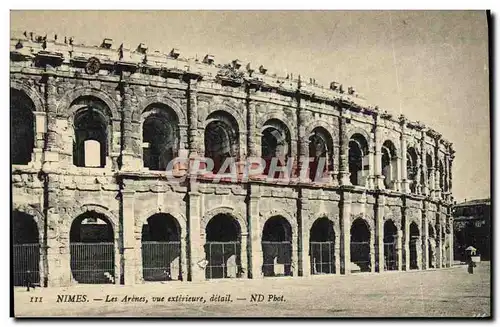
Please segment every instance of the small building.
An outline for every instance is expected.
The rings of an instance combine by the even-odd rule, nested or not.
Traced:
[[[477,250],[477,254],[481,255],[481,260],[490,260],[491,228],[491,199],[481,199],[466,201],[453,205],[452,214],[454,218],[454,259],[464,261],[465,257],[465,249],[469,246],[474,246]]]

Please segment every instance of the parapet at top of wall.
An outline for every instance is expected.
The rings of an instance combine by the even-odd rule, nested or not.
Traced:
[[[213,54],[207,54],[202,59],[182,57],[179,49],[174,48],[168,53],[163,53],[159,51],[149,51],[148,46],[142,42],[135,47],[128,47],[122,43],[120,44],[109,38],[104,38],[100,45],[91,46],[79,43],[71,37],[54,35],[52,37],[37,35],[32,32],[13,31],[11,35],[11,60],[22,61],[35,61],[40,57],[52,59],[55,65],[78,65],[92,68],[92,62],[99,73],[99,68],[118,64],[135,69],[142,67],[146,72],[159,74],[163,71],[180,74],[189,74],[199,79],[225,81],[235,86],[243,85],[244,81],[265,89],[273,89],[290,94],[300,93],[308,96],[318,101],[345,103],[363,113],[370,115],[378,114],[381,118],[405,124],[411,128],[425,131],[430,137],[439,138],[446,147],[452,144],[442,139],[441,135],[418,121],[414,122],[409,121],[403,114],[396,118],[390,112],[379,110],[378,106],[369,104],[352,86],[346,87],[338,82],[332,81],[328,88],[318,84],[314,78],[307,78],[290,74],[283,76],[268,72],[265,66],[254,67],[250,62],[245,65],[237,58],[228,64],[217,63]]]

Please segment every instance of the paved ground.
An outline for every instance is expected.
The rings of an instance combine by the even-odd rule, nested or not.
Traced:
[[[412,317],[416,316],[437,317],[468,317],[477,316],[484,317],[490,315],[490,263],[481,262],[473,275],[467,273],[466,267],[462,266],[439,270],[412,272],[388,272],[381,274],[355,274],[348,276],[316,276],[309,278],[278,278],[259,280],[223,280],[194,283],[178,282],[159,284],[147,284],[133,287],[108,285],[104,287],[92,285],[80,285],[70,288],[37,289],[28,293],[25,289],[15,288],[15,312],[17,317],[30,316],[131,316],[164,317],[237,317],[270,317],[312,316],[321,317]],[[88,302],[76,303],[57,303],[57,295],[82,294]],[[178,296],[203,297],[196,302],[168,302],[169,298]],[[232,302],[213,302],[209,300],[213,294],[223,296],[229,294]],[[120,302],[126,296],[142,298],[148,302]],[[264,302],[251,302],[251,294],[264,294]],[[30,302],[32,296],[43,297],[42,303]],[[152,297],[165,297],[163,302],[154,302]],[[116,297],[118,302],[105,302],[106,298]],[[275,295],[272,301],[268,301],[270,295]],[[104,301],[94,301],[99,297]]]

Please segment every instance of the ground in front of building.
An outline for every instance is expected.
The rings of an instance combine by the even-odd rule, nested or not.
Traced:
[[[41,316],[88,316],[111,317],[115,316],[166,317],[343,317],[489,317],[491,312],[490,275],[490,262],[480,262],[472,275],[468,273],[465,265],[445,269],[407,272],[363,273],[348,275],[328,275],[305,277],[268,278],[261,280],[214,280],[202,282],[181,282],[149,283],[135,286],[97,285],[80,285],[68,288],[41,288],[28,292],[23,288],[16,288],[14,293],[16,317]]]

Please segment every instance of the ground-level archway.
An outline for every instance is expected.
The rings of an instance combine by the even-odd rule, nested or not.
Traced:
[[[383,240],[384,244],[384,270],[398,270],[397,263],[397,253],[396,249],[397,243],[397,228],[392,220],[387,220],[384,224],[384,236]]]
[[[262,270],[264,277],[277,276],[292,276],[292,229],[290,224],[283,216],[275,216],[268,219],[265,224],[263,230],[262,239],[263,265]]]
[[[70,263],[72,275],[74,280],[79,283],[90,284],[98,284],[115,283],[115,252],[114,233],[113,228],[109,220],[105,215],[92,211],[88,211],[75,218],[71,226],[70,233]]]
[[[40,272],[39,268],[40,264],[40,239],[37,225],[33,217],[26,213],[18,211],[13,211],[13,254],[12,258],[13,262],[13,280],[14,286],[25,286],[29,280],[30,281],[36,284],[40,284]]]
[[[410,270],[414,269],[418,269],[418,252],[417,252],[420,235],[418,227],[416,223],[412,222],[410,225],[409,236],[409,266]]]
[[[230,215],[226,214],[216,214],[208,223],[205,230],[206,235],[205,252],[208,263],[205,269],[205,274],[207,279],[225,278],[239,278],[243,274],[241,262],[241,227],[236,219]]]
[[[362,218],[358,218],[353,221],[350,232],[351,236],[350,249],[351,263],[354,264],[351,268],[351,272],[367,272],[371,271],[370,243],[371,238],[371,234],[368,225]]]
[[[141,244],[143,280],[148,281],[159,281],[182,280],[181,258],[180,227],[177,221],[173,216],[163,213],[157,213],[148,218],[142,227]]]
[[[335,251],[334,247],[335,243],[335,233],[332,221],[325,217],[316,220],[313,225],[310,231],[310,243],[309,247],[310,251],[311,274],[332,274],[336,273],[335,268]]]

